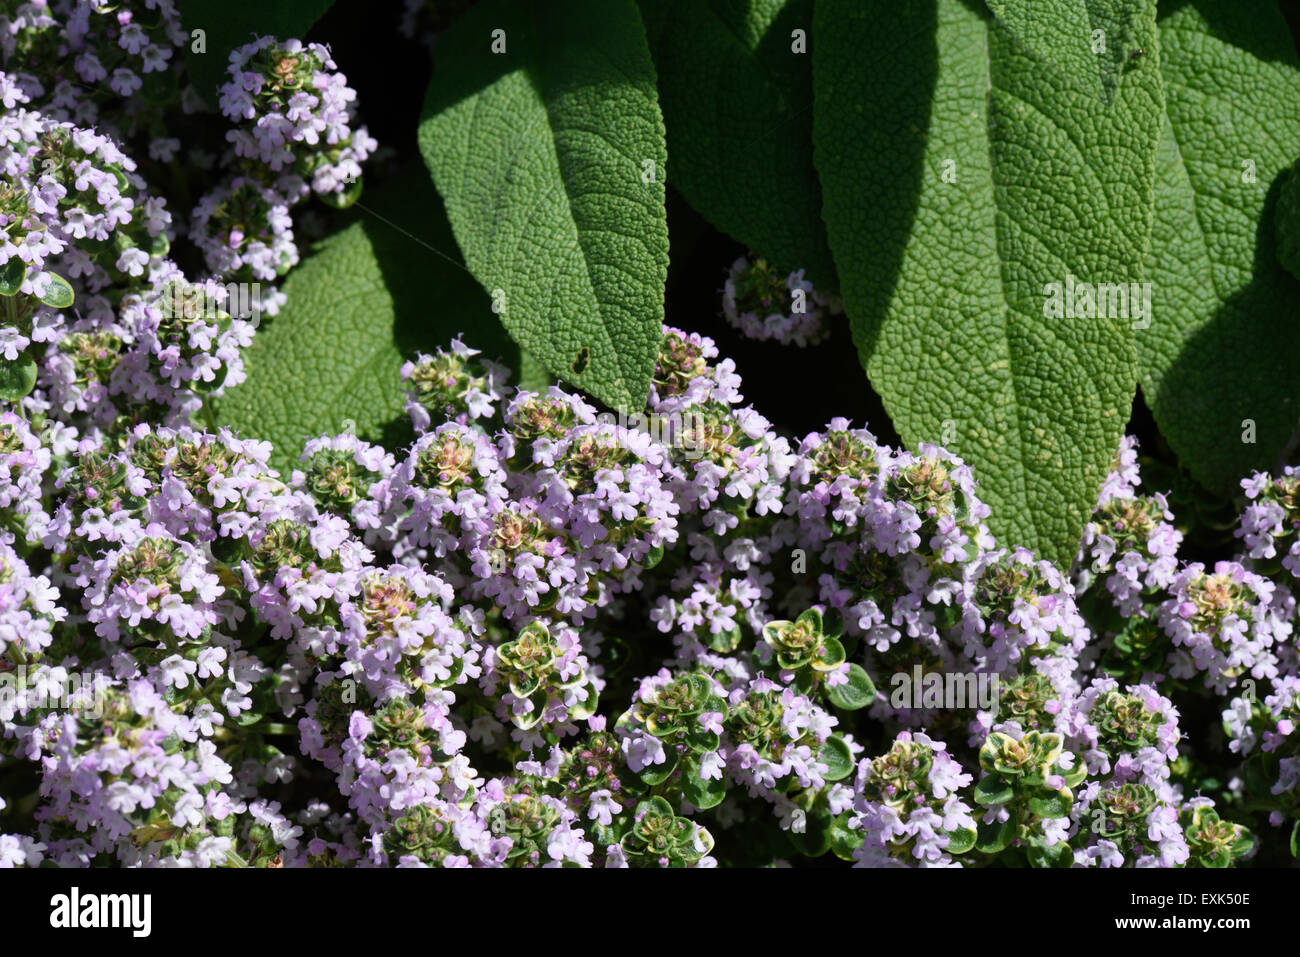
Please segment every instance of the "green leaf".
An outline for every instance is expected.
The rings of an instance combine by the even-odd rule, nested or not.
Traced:
[[[699,860],[711,851],[715,843],[712,835],[706,828],[691,822],[687,828],[680,831],[677,843],[676,853],[684,862],[691,863]]]
[[[693,720],[686,729],[686,742],[693,752],[700,754],[717,750],[720,743],[719,735],[703,727],[698,720]]]
[[[666,153],[654,71],[634,0],[486,0],[440,36],[438,58],[419,131],[420,148],[443,198],[465,261],[484,287],[498,297],[501,320],[520,345],[552,372],[615,408],[643,409],[662,334],[663,299],[668,260],[668,237],[664,200]],[[493,30],[505,45],[505,52],[493,53]]]
[[[1149,11],[1134,24],[1134,39],[1149,52],[1133,65],[1110,110],[1071,86],[1056,70],[1034,61],[1004,28],[962,0],[877,5],[845,0],[818,0],[814,28],[815,158],[825,197],[824,216],[858,350],[872,383],[906,444],[938,440],[955,425],[951,449],[973,466],[981,497],[994,509],[988,524],[1004,545],[1023,545],[1068,567],[1128,419],[1136,380],[1132,319],[1047,318],[1048,284],[1137,282],[1150,228],[1154,152],[1161,103],[1153,14]]]
[[[464,331],[466,343],[513,366],[518,354],[492,315],[489,301],[455,258],[455,245],[443,212],[423,170],[414,166],[391,181],[369,202],[358,203],[359,220],[326,240],[290,275],[283,288],[288,300],[284,310],[260,329],[245,354],[248,379],[219,400],[219,421],[245,435],[274,442],[273,464],[282,471],[296,461],[306,437],[341,431],[350,419],[361,437],[398,447],[407,429],[399,371],[403,361],[419,351],[433,351]]]
[[[837,609],[832,608],[827,610],[820,620],[820,631],[824,637],[845,640],[843,636],[844,619],[842,613]]]
[[[1300,151],[1300,66],[1287,25],[1274,4],[1248,5],[1232,0],[1199,0],[1173,8],[1160,19],[1160,65],[1168,98],[1157,164],[1155,220],[1147,266],[1156,301],[1153,326],[1137,333],[1142,389],[1163,435],[1197,481],[1221,495],[1236,493],[1239,480],[1255,469],[1272,468],[1300,421],[1300,328],[1295,311],[1300,284],[1277,260],[1271,214],[1283,175]]]
[[[1145,50],[1133,42],[1135,21],[1153,8],[1155,2],[1146,0],[985,0],[998,19],[1028,50],[1035,58],[1058,69],[1075,85],[1108,103],[1112,102],[1124,71],[1132,61],[1145,55]]]
[[[853,861],[853,852],[862,846],[863,840],[863,831],[849,828],[848,821],[852,815],[845,813],[836,817],[831,826],[831,849],[836,857],[846,861]]]
[[[229,370],[227,365],[221,364],[215,372],[212,380],[204,380],[194,381],[191,386],[196,393],[200,395],[205,395],[209,393],[214,392],[221,388],[225,383]]]
[[[743,633],[739,625],[733,625],[732,627],[716,633],[710,632],[706,637],[706,641],[710,648],[721,653],[728,653],[735,650],[739,646]]]
[[[1014,798],[1015,792],[1011,785],[999,775],[989,775],[979,781],[975,789],[975,801],[982,806],[989,806],[1005,804]]]
[[[1087,771],[1086,766],[1080,761],[1074,768],[1062,771],[1062,776],[1064,780],[1066,787],[1072,789],[1079,786],[1087,777]]]
[[[810,279],[822,290],[835,289],[836,279],[821,217],[821,191],[812,163],[812,70],[810,57],[813,0],[639,0],[658,74],[674,185],[706,219],[785,271],[805,268]]]
[[[876,688],[864,669],[856,663],[850,663],[849,668],[849,683],[827,688],[827,697],[834,706],[846,710],[858,710],[871,704],[876,699]]]
[[[780,647],[780,640],[783,632],[791,626],[792,622],[785,620],[773,620],[765,623],[762,627],[762,633],[765,642],[773,647]]]
[[[182,23],[189,36],[186,42],[186,64],[192,80],[201,95],[211,104],[217,103],[217,89],[225,81],[230,51],[265,35],[271,35],[281,40],[302,39],[310,28],[332,6],[333,0],[186,0],[181,6]],[[202,52],[198,52],[199,38],[194,35],[195,30],[202,30]]]
[[[821,745],[818,752],[819,761],[827,765],[828,769],[824,776],[827,781],[836,781],[847,777],[853,773],[854,765],[851,752],[846,742],[840,737],[836,735],[830,735]]]
[[[1294,858],[1300,858],[1300,820],[1297,820],[1294,825],[1290,836],[1289,846],[1291,854]]]
[[[520,698],[528,697],[537,689],[541,682],[539,677],[526,673],[521,673],[512,677],[509,686],[511,693]]]
[[[1280,769],[1279,758],[1275,755],[1256,751],[1247,761],[1244,767],[1244,774],[1247,791],[1256,794],[1264,794],[1270,791],[1273,783],[1277,779]]]
[[[74,291],[68,281],[58,274],[50,273],[51,281],[44,293],[38,299],[44,304],[52,308],[61,309],[69,308],[73,303],[75,299]]]
[[[837,669],[845,662],[847,655],[841,642],[834,638],[823,638],[822,645],[817,655],[812,659],[811,666],[816,672],[829,672]]]
[[[639,819],[648,814],[654,814],[661,817],[670,818],[675,817],[673,809],[666,799],[661,796],[654,796],[641,801],[634,810],[634,818]]]
[[[1059,818],[1068,816],[1072,803],[1070,797],[1060,792],[1052,792],[1046,794],[1038,795],[1030,798],[1028,805],[1031,812],[1042,818]]]
[[[804,624],[809,626],[818,634],[822,634],[823,619],[819,610],[816,607],[807,609],[798,615],[796,619],[796,624]]]
[[[662,783],[669,778],[678,766],[678,754],[675,749],[669,748],[666,752],[665,761],[661,764],[647,766],[638,772],[642,781],[649,786],[654,786]]]
[[[807,812],[805,827],[803,833],[784,832],[791,842],[800,853],[811,858],[819,857],[831,849],[833,834],[834,819],[828,811],[818,809]]]
[[[518,381],[518,387],[543,394],[555,382],[553,378],[543,365],[525,351],[519,350]]]
[[[1013,813],[1006,821],[989,823],[980,822],[978,826],[978,837],[975,848],[983,853],[996,854],[1009,847],[1016,835],[1016,818]]]
[[[15,360],[10,360],[0,357],[0,402],[17,402],[32,392],[35,386],[37,375],[37,366],[32,356],[26,352],[21,352]]]
[[[689,774],[684,777],[682,782],[683,796],[698,809],[705,810],[715,807],[725,799],[726,795],[725,779],[704,779],[695,774]]]
[[[1063,841],[1049,847],[1041,837],[1036,836],[1029,839],[1026,850],[1031,866],[1039,868],[1068,868],[1072,866],[1074,858],[1069,844]]]
[[[975,830],[967,828],[960,828],[948,832],[949,842],[946,850],[952,854],[964,854],[974,847],[978,836]]]
[[[15,256],[10,258],[0,270],[0,295],[7,296],[13,296],[18,293],[26,274],[26,264]]]

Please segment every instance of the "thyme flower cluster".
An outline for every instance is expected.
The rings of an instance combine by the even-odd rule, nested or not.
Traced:
[[[1194,563],[1172,569],[1164,588],[1141,585],[1163,670],[1115,677],[1098,663],[1113,636],[1091,630],[1080,600],[1125,601],[1103,584],[1120,548],[1086,543],[1073,576],[992,540],[970,470],[944,449],[891,450],[842,420],[792,443],[743,401],[740,379],[708,339],[667,327],[649,408],[700,413],[672,444],[618,424],[566,389],[509,390],[505,371],[460,342],[405,367],[415,442],[392,452],[347,433],[311,439],[288,477],[271,469],[267,444],[188,426],[147,425],[97,433],[83,412],[61,422],[77,454],[50,447],[20,415],[7,417],[4,661],[50,673],[89,668],[105,680],[101,718],[13,699],[4,713],[6,763],[32,762],[45,783],[30,829],[5,836],[6,863],[300,866],[693,866],[835,854],[859,866],[1176,866],[1232,864],[1256,851],[1252,830],[1190,786],[1174,691],[1206,695],[1253,672],[1220,668],[1207,683],[1188,642],[1268,649],[1280,677],[1276,693],[1237,708],[1237,747],[1274,754],[1276,824],[1291,812],[1295,652],[1278,646],[1282,619],[1252,613],[1281,588],[1252,589],[1244,567],[1214,571],[1238,605],[1209,617],[1176,613],[1203,569]],[[1004,688],[996,709],[899,706],[886,687],[912,662],[998,677]],[[1124,557],[1150,545],[1148,539],[1125,539]]]
[[[0,73],[0,347],[7,370],[0,421],[0,866],[700,867],[794,863],[829,855],[853,866],[1183,867],[1236,865],[1300,831],[1300,658],[1294,637],[1300,495],[1296,471],[1247,478],[1233,556],[1213,564],[1180,558],[1184,538],[1166,494],[1142,489],[1135,441],[1124,440],[1069,570],[992,536],[974,472],[944,447],[892,448],[844,417],[802,436],[784,434],[744,397],[739,372],[708,337],[666,326],[645,408],[615,417],[560,384],[530,391],[462,338],[401,368],[412,440],[390,448],[348,431],[310,437],[281,471],[270,443],[216,425],[212,402],[240,380],[255,321],[180,303],[223,301],[225,279],[276,280],[297,262],[290,210],[314,197],[344,206],[375,143],[352,119],[354,96],[324,47],[264,37],[234,51],[218,107],[231,124],[219,175],[181,229],[123,144],[144,139],[151,162],[171,149],[147,132],[152,101],[186,91],[175,10],[154,0],[147,19],[92,3],[10,4],[0,42],[5,63],[64,52],[78,78],[110,76],[112,97],[82,98],[69,74]],[[818,341],[833,305],[801,277],[741,262],[728,280],[722,309],[749,334],[803,345]],[[1227,731],[1221,762],[1188,745],[1187,717],[1210,708]],[[997,690],[993,700],[917,691],[909,682],[922,675],[968,678]],[[184,233],[207,271],[190,278],[168,256]],[[52,693],[75,678],[94,693],[71,703]]]

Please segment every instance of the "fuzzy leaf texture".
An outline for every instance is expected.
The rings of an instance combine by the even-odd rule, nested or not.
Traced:
[[[179,0],[179,10],[184,28],[192,35],[186,50],[186,65],[192,81],[204,99],[213,104],[217,101],[216,89],[225,81],[230,51],[267,34],[282,40],[302,38],[333,4],[334,0]],[[196,50],[195,30],[203,30],[203,53]]]
[[[673,184],[706,219],[785,271],[805,268],[808,276],[823,291],[836,288],[836,278],[822,220],[820,188],[812,162],[811,0],[639,0],[660,82],[660,94],[673,164]]]
[[[466,344],[517,368],[520,355],[492,313],[489,301],[464,267],[444,257],[457,253],[449,225],[423,169],[413,167],[359,204],[359,220],[319,243],[312,254],[293,271],[283,287],[288,301],[279,315],[266,321],[245,353],[249,378],[220,400],[219,421],[244,435],[272,441],[275,447],[272,464],[285,474],[309,437],[338,433],[350,419],[359,436],[397,449],[407,437],[400,366],[419,351],[432,352],[463,331]]]
[[[1250,5],[1228,0],[1199,0],[1163,9],[1160,24],[1161,65],[1167,104],[1157,164],[1156,214],[1147,268],[1154,291],[1154,324],[1137,335],[1143,392],[1163,435],[1195,478],[1216,493],[1231,494],[1253,469],[1272,469],[1300,422],[1300,283],[1278,262],[1273,215],[1288,169],[1300,152],[1300,65],[1284,20],[1273,4]]]
[[[1077,85],[1108,103],[1113,101],[1126,64],[1131,58],[1145,56],[1145,50],[1136,40],[1135,23],[1150,12],[1152,4],[1145,0],[986,0],[988,8],[1034,57],[1056,68]]]
[[[436,65],[419,131],[420,149],[447,206],[448,215],[469,268],[493,297],[503,323],[518,342],[551,372],[611,406],[639,410],[644,406],[661,336],[668,251],[665,194],[666,138],[655,89],[656,79],[638,9],[632,0],[489,0],[472,9],[440,38]]]
[[[816,5],[814,156],[823,187],[829,236],[861,360],[905,442],[942,441],[974,467],[981,495],[993,509],[990,527],[1003,545],[1026,545],[1044,557],[1068,566],[1128,419],[1137,378],[1131,319],[1044,317],[1048,284],[1137,282],[1150,229],[1154,149],[1162,106],[1151,10],[1135,24],[1135,36],[1152,54],[1135,62],[1110,109],[1028,54],[986,11],[960,0],[929,0],[901,5],[824,0]]]

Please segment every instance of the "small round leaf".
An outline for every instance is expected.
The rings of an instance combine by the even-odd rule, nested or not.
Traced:
[[[26,274],[26,266],[19,258],[13,257],[0,268],[0,295],[12,296],[18,293]]]
[[[73,304],[75,296],[71,286],[66,279],[56,274],[50,274],[52,280],[43,295],[39,297],[41,302],[52,308],[65,309]]]
[[[29,353],[23,352],[14,360],[0,359],[0,401],[16,402],[32,392],[36,382],[37,372],[36,363]]]
[[[818,753],[818,759],[829,767],[824,776],[827,781],[837,781],[849,776],[855,770],[850,750],[846,742],[838,736],[832,734],[821,746]]]
[[[849,678],[848,683],[827,688],[827,696],[833,705],[844,710],[858,710],[868,706],[875,700],[877,692],[873,682],[862,667],[855,663],[849,665]]]

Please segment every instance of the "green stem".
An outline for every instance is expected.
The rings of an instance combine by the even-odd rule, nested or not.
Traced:
[[[278,722],[267,722],[255,724],[252,728],[265,735],[289,735],[296,734],[298,729],[294,726]]]

